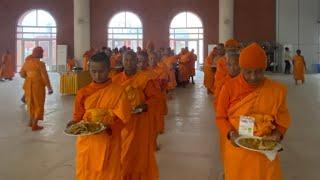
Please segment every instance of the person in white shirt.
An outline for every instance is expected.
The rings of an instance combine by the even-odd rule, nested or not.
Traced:
[[[291,70],[291,64],[290,62],[292,58],[291,59],[290,51],[288,47],[285,47],[284,57],[285,67],[285,71],[284,73],[286,74],[290,74]]]

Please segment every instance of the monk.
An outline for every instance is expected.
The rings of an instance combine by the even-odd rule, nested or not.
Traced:
[[[156,78],[158,81],[160,85],[161,91],[161,99],[158,104],[159,106],[157,109],[157,116],[158,118],[156,127],[157,131],[157,134],[163,134],[165,130],[165,117],[167,114],[168,113],[166,89],[167,85],[168,78],[168,74],[167,70],[163,67],[159,66],[159,58],[156,53],[149,53],[149,70],[151,70],[156,74]]]
[[[89,67],[90,75],[92,79],[92,82],[88,85],[78,90],[77,93],[74,104],[73,115],[73,120],[68,124],[70,125],[74,123],[76,123],[82,120],[85,113],[85,106],[84,108],[85,101],[89,96],[101,89],[108,86],[110,84],[110,80],[107,75],[107,74],[109,67],[108,68],[109,58],[105,54],[101,52],[96,54],[92,56],[89,62]]]
[[[225,53],[225,48],[224,44],[220,43],[219,43],[216,48],[217,48],[217,55],[214,57],[213,62],[212,69],[215,69],[215,73],[213,89],[213,94],[215,98],[215,94],[214,94],[217,88],[220,88],[222,83],[221,79],[223,79],[227,74],[226,62]],[[218,67],[219,65],[219,69],[218,71]]]
[[[12,80],[14,76],[15,72],[15,63],[12,55],[8,49],[5,54],[2,57],[2,59],[0,67],[0,79]]]
[[[190,57],[189,68],[191,80],[192,84],[196,84],[194,82],[194,77],[196,74],[195,67],[195,63],[197,60],[197,56],[194,52],[194,49],[192,49],[190,53]]]
[[[175,73],[174,63],[175,65],[178,61],[179,57],[180,56],[172,54],[170,48],[168,48],[164,50],[163,60],[163,64],[164,62],[168,68],[169,73],[168,76],[167,91],[171,91],[176,88],[177,84]]]
[[[293,73],[295,81],[295,84],[298,85],[298,81],[301,81],[303,85],[305,81],[304,75],[306,70],[306,64],[304,58],[301,54],[301,50],[298,49],[296,52],[297,54],[294,56],[292,62],[293,60]]]
[[[239,42],[233,39],[229,39],[231,40],[226,41],[224,45],[225,46],[218,46],[218,53],[217,60],[216,65],[217,63],[217,68],[215,76],[214,94],[216,101],[218,97],[218,95],[215,93],[219,92],[223,85],[226,77],[228,74],[228,72],[226,64],[226,59],[225,52],[231,50],[240,48],[239,47]]]
[[[227,66],[228,74],[225,78],[223,82],[224,82],[222,86],[229,81],[239,75],[240,71],[239,60],[239,50],[235,49],[232,51],[228,50],[226,55],[227,59],[226,64]],[[224,136],[220,134],[220,151],[222,163],[223,163],[224,159],[224,145],[226,140],[225,136]],[[219,99],[220,91],[222,89],[219,89],[219,91],[215,92],[217,99]],[[217,102],[216,100],[213,104],[215,105],[214,108],[215,111],[216,109],[216,102]]]
[[[83,56],[83,62],[82,66],[83,64],[83,69],[84,71],[88,71],[89,70],[88,65],[90,58],[93,54],[94,53],[94,49],[92,48],[89,49],[91,50],[86,51]]]
[[[40,47],[34,47],[32,55],[27,57],[20,71],[20,76],[25,79],[23,88],[25,92],[25,99],[28,109],[30,121],[29,125],[32,129],[32,131],[35,131],[43,129],[43,127],[38,125],[38,121],[43,120],[44,118],[44,108],[46,92],[45,89],[47,87],[48,94],[52,94],[53,92],[50,82],[48,74],[46,68],[45,63],[39,60],[43,57],[43,49]]]
[[[74,67],[76,67],[76,60],[73,58],[68,58],[67,61],[67,71],[70,72],[71,72]]]
[[[205,59],[203,68],[204,74],[204,85],[207,89],[207,94],[213,94],[214,92],[214,82],[216,69],[216,65],[214,65],[214,60],[217,55],[217,48],[215,47],[210,53],[206,59]]]
[[[189,51],[187,49],[183,48],[181,51],[180,55],[179,66],[179,82],[184,88],[188,84],[190,76],[190,72],[189,67],[191,67],[187,64],[189,64],[191,60]]]
[[[121,129],[131,120],[131,110],[124,89],[120,86],[111,82],[111,79],[107,76],[110,70],[110,64],[109,59],[103,52],[93,55],[89,62],[89,71],[93,81],[92,83],[78,91],[74,107],[73,121],[67,124],[69,125],[81,121],[97,121],[102,123],[109,127],[107,130],[98,134],[87,136],[77,138],[76,148],[77,152],[76,157],[76,180],[110,180],[121,179]]]
[[[264,76],[264,72],[267,66],[267,57],[263,49],[257,43],[253,43],[241,51],[239,59],[239,63],[241,68],[241,74],[227,82],[223,87],[219,96],[217,109],[216,122],[221,134],[228,139],[225,143],[224,158],[224,172],[226,180],[278,180],[282,179],[281,175],[279,155],[272,161],[267,158],[264,154],[257,152],[249,151],[245,149],[237,147],[235,140],[239,137],[239,133],[245,133],[239,130],[240,122],[244,116],[251,119],[255,123],[251,125],[252,131],[248,132],[253,135],[279,142],[282,140],[291,121],[288,111],[286,100],[287,87]]]
[[[142,71],[138,71],[138,59],[136,53],[129,51],[123,57],[124,72],[117,75],[112,78],[113,83],[116,83],[124,87],[129,100],[131,104],[131,108],[133,111],[132,120],[125,127],[122,131],[122,151],[121,155],[122,171],[122,180],[154,180],[159,179],[158,169],[155,157],[153,137],[153,124],[154,111],[160,98],[160,88],[152,78],[152,77]]]
[[[118,51],[117,47],[112,54],[110,58],[111,68],[111,72],[110,70],[109,77],[111,78],[119,73],[123,70],[122,65],[122,54]]]

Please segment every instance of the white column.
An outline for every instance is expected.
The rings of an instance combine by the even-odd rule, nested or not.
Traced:
[[[90,49],[90,0],[74,0],[74,55],[76,60],[81,63],[84,52]]]
[[[234,24],[234,0],[219,0],[219,42],[222,43],[231,38],[233,38]]]

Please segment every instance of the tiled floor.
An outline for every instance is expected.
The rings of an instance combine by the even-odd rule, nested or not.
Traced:
[[[54,95],[48,97],[46,104],[46,115],[44,123],[45,129],[39,132],[31,132],[27,125],[27,118],[24,107],[19,100],[22,94],[21,87],[22,81],[18,78],[11,82],[0,82],[0,155],[0,180],[69,180],[74,178],[74,157],[75,153],[74,138],[64,136],[62,132],[71,115],[73,96],[60,96],[57,90],[58,82],[58,76],[53,74],[51,78],[56,90]],[[221,173],[217,143],[217,131],[213,122],[214,115],[212,111],[211,99],[202,85],[202,77],[198,77],[195,85],[190,85],[185,89],[177,89],[173,94],[173,98],[169,103],[169,113],[166,123],[166,133],[160,137],[161,150],[158,154],[158,158],[161,180],[218,180]],[[291,76],[277,75],[272,75],[272,78],[277,79],[289,85],[288,100],[289,107],[293,122],[284,141],[285,151],[281,152],[283,172],[286,180],[315,180],[320,178],[320,109],[320,76],[316,75],[307,76],[307,84],[300,86],[293,85]]]

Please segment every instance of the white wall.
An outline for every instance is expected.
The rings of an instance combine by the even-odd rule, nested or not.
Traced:
[[[319,56],[319,40],[320,26],[318,22],[317,22],[320,17],[320,0],[277,0],[277,42],[283,45],[289,44],[293,46],[292,53],[294,54],[296,49],[301,49],[307,63],[309,71],[315,72],[315,68],[314,64],[320,63]]]
[[[74,0],[74,54],[75,58],[79,63],[80,65],[82,62],[82,57],[85,52],[90,49],[90,0]]]

